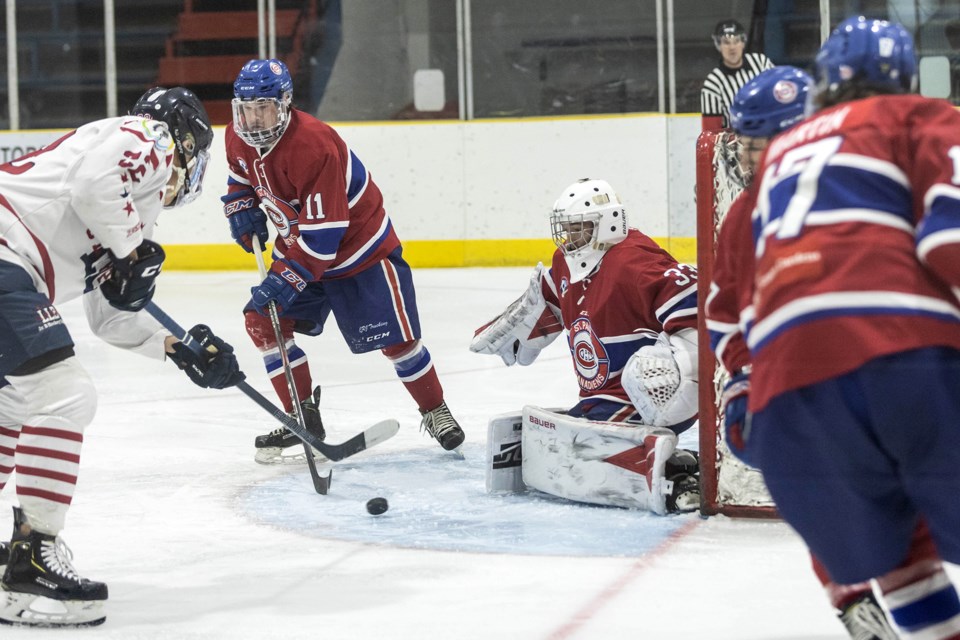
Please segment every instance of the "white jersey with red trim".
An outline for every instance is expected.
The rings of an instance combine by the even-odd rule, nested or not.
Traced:
[[[54,303],[61,303],[94,291],[108,274],[111,256],[127,256],[151,235],[161,210],[164,190],[171,173],[175,147],[164,123],[131,116],[99,120],[82,126],[41,149],[0,166],[0,259],[22,267],[31,277],[37,290],[47,295]],[[92,329],[110,343],[134,349],[160,333],[160,325],[145,315],[116,311],[97,293],[94,300],[84,299]],[[164,352],[152,341],[152,356],[162,358]]]
[[[672,333],[685,328],[695,328],[697,320],[697,273],[694,267],[679,263],[650,238],[636,229],[630,229],[627,238],[607,250],[597,270],[591,276],[571,284],[569,269],[561,251],[555,251],[551,270],[543,276],[542,288],[546,302],[560,308],[564,327],[568,332],[568,340],[581,397],[601,397],[631,404],[619,378],[627,361],[640,347],[655,344],[660,332]]]
[[[878,357],[924,347],[943,346],[960,349],[960,214],[960,116],[948,102],[914,95],[885,95],[844,103],[825,110],[770,141],[761,169],[754,232],[756,263],[754,303],[755,319],[747,335],[753,366],[750,408],[759,412],[776,395],[845,374]]]

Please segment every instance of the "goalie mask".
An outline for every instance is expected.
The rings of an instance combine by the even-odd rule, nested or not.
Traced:
[[[552,237],[557,247],[562,251],[571,275],[571,282],[578,282],[591,274],[598,266],[604,254],[610,247],[626,238],[628,231],[626,213],[618,197],[609,184],[601,180],[582,179],[565,189],[554,205],[550,217]]]
[[[182,87],[170,88],[154,87],[141,96],[130,112],[131,115],[164,122],[173,139],[177,152],[179,166],[174,165],[174,171],[177,175],[176,185],[169,191],[173,201],[166,208],[181,206],[193,201],[200,195],[213,137],[210,120],[200,99],[191,91]]]
[[[271,145],[280,139],[289,123],[290,107],[292,100],[292,79],[286,66],[282,61],[275,59],[253,60],[246,63],[240,71],[234,84],[234,97],[232,101],[233,127],[237,135],[248,145],[259,148]]]

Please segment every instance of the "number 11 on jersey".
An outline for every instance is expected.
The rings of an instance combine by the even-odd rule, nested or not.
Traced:
[[[322,204],[321,193],[313,193],[308,199],[307,197],[305,217],[306,220],[317,220],[325,218],[323,211]]]

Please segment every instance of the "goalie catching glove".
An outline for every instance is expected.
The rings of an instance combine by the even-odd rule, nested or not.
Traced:
[[[698,413],[698,369],[697,334],[695,329],[683,329],[673,334],[661,333],[655,344],[642,347],[630,357],[622,373],[622,385],[646,425],[661,427],[673,426],[691,419]]]
[[[475,353],[499,355],[507,366],[518,364],[525,366],[531,364],[543,349],[556,339],[563,329],[559,310],[546,302],[541,289],[541,283],[544,276],[543,264],[539,263],[532,274],[527,291],[506,308],[500,315],[477,330],[470,346],[470,350]]]
[[[144,240],[136,250],[132,257],[114,258],[111,265],[112,269],[109,278],[101,284],[100,291],[112,306],[120,310],[136,312],[143,308],[152,299],[155,288],[155,281],[159,274],[166,255],[160,245],[149,240]]]
[[[189,378],[200,387],[220,389],[236,385],[245,379],[245,374],[241,372],[232,346],[214,335],[208,326],[199,324],[189,330],[189,337],[200,346],[196,351],[183,342],[178,342],[172,345],[173,352],[167,355],[181,370],[185,371]]]

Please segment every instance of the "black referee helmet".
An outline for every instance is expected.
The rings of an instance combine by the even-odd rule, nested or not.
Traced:
[[[713,40],[716,47],[719,47],[724,37],[740,37],[743,42],[746,43],[747,37],[746,32],[742,24],[735,20],[729,19],[720,22],[716,25],[713,34]]]

